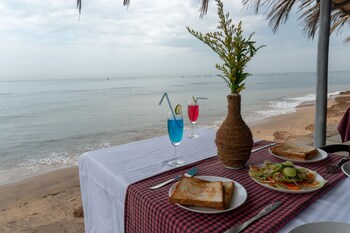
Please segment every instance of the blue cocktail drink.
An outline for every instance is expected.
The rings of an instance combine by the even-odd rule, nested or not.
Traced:
[[[176,150],[177,146],[181,143],[183,135],[183,131],[184,125],[182,113],[182,106],[178,103],[173,111],[173,109],[167,94],[165,91],[159,103],[160,106],[165,97],[167,101],[169,106],[170,110],[167,122],[167,126],[169,138],[171,142],[175,149],[175,159],[168,162],[169,165],[172,166],[178,167],[183,165],[184,161],[177,158],[177,154]]]
[[[177,167],[183,165],[183,160],[178,159],[177,156],[177,149],[176,151],[177,146],[179,146],[182,140],[183,134],[184,123],[183,120],[182,115],[176,115],[176,119],[171,115],[170,115],[167,121],[168,134],[171,142],[175,149],[175,159],[168,162],[169,165]]]
[[[183,118],[174,120],[172,116],[172,119],[168,119],[167,122],[168,132],[171,143],[175,146],[178,146],[181,142],[183,135],[183,126],[184,128]]]

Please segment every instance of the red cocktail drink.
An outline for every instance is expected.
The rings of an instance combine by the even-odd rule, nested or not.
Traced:
[[[188,138],[194,139],[200,136],[194,133],[194,126],[196,123],[198,119],[199,115],[199,104],[195,101],[189,100],[188,105],[188,116],[192,127],[192,131],[191,135],[188,136]]]
[[[192,124],[195,124],[197,122],[199,114],[199,105],[188,105],[188,116]]]

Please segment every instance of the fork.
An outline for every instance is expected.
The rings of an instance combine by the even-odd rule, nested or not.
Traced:
[[[349,160],[350,159],[346,157],[342,157],[336,164],[330,164],[328,165],[326,171],[328,172],[326,173],[333,174],[341,167],[342,163],[343,164]]]
[[[165,185],[171,182],[181,178],[181,175],[179,175],[171,179],[161,183],[154,186],[150,187],[150,189],[157,189],[164,186]],[[195,167],[192,168],[184,174],[184,176],[189,177],[190,177],[194,176],[197,172],[197,168]]]

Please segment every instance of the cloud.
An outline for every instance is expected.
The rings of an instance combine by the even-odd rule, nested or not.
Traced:
[[[199,18],[199,3],[194,0],[187,1],[179,0],[166,1],[162,0],[133,0],[128,8],[124,7],[121,0],[83,0],[82,13],[79,17],[75,0],[70,1],[62,0],[2,0],[0,6],[0,69],[4,75],[0,78],[33,76],[38,77],[67,77],[112,74],[116,76],[134,73],[141,75],[148,75],[158,73],[180,74],[211,73],[216,73],[214,66],[219,60],[215,53],[187,32],[186,25],[197,31],[207,32],[216,30],[218,18],[215,1],[210,1],[208,13],[203,19]],[[314,63],[295,58],[299,54],[308,53],[315,54],[315,42],[305,40],[301,35],[301,29],[297,22],[296,17],[291,15],[287,25],[282,25],[278,33],[274,35],[268,27],[263,15],[256,15],[250,10],[243,9],[240,1],[224,1],[224,10],[229,12],[235,23],[242,20],[245,34],[256,32],[253,38],[260,44],[267,44],[266,48],[262,49],[248,68],[254,72],[272,72],[283,67],[288,71],[305,68],[305,64],[310,64],[307,68],[314,67]],[[341,48],[336,51],[343,56],[347,56],[342,51],[343,45],[334,39],[335,45]],[[284,65],[289,57],[293,57],[293,65]],[[308,59],[313,59],[313,55],[308,55]]]

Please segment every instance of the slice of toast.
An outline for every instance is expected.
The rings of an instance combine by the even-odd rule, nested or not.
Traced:
[[[233,194],[234,188],[234,182],[230,182],[232,181],[228,182],[223,182],[224,196],[224,209],[227,209],[230,205]]]
[[[224,209],[225,205],[224,200],[224,195],[223,182],[217,181],[212,182],[199,179],[193,177],[191,178],[183,176],[172,194],[169,198],[169,203],[177,203],[183,205],[188,205],[193,206],[213,208],[220,209]]]
[[[309,146],[296,144],[292,142],[288,141],[285,141],[285,142],[279,145],[275,146],[270,149],[272,153],[276,154],[276,155],[292,159],[301,160],[306,160],[310,159],[314,157],[318,154],[318,152],[317,148]]]

